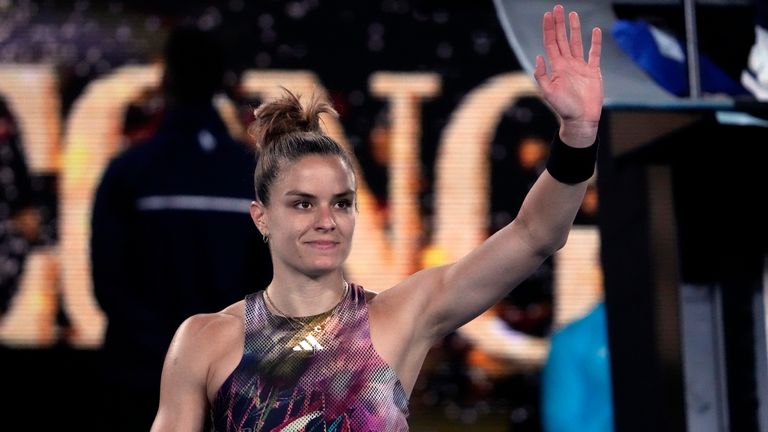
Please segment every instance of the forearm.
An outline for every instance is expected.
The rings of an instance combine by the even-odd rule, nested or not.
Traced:
[[[553,178],[549,172],[545,170],[534,184],[524,200],[517,217],[515,223],[523,228],[523,237],[530,248],[543,256],[549,256],[564,245],[573,222],[582,202],[587,186],[586,181],[571,185],[563,183]]]

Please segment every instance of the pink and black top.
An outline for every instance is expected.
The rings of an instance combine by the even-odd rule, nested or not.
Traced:
[[[263,290],[245,298],[245,339],[244,354],[238,365],[219,390],[210,411],[212,430],[216,432],[298,431],[376,431],[408,431],[408,398],[394,370],[376,352],[371,340],[365,291],[358,285],[351,284],[347,294],[324,323],[322,331],[314,334],[295,330],[295,324],[285,318],[271,313],[264,302]],[[309,321],[311,316],[300,320]]]

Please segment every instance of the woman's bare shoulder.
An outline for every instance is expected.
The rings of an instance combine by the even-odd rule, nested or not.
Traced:
[[[223,367],[235,368],[230,363],[236,363],[237,359],[230,361],[230,356],[241,355],[242,351],[244,328],[243,318],[244,314],[244,304],[236,303],[216,313],[203,313],[190,316],[181,323],[174,336],[167,353],[163,370],[164,380],[177,383],[183,381],[209,389],[213,372],[218,377]]]
[[[185,341],[194,345],[200,344],[209,348],[215,348],[219,341],[230,340],[229,338],[242,336],[244,311],[244,301],[240,301],[216,313],[204,313],[193,315],[188,318],[180,325],[175,338],[181,342]]]
[[[242,322],[243,318],[245,314],[245,300],[241,300],[227,307],[214,315],[222,315],[231,317],[239,320]]]

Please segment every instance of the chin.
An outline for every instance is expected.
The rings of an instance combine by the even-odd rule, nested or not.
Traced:
[[[311,278],[317,278],[336,272],[338,269],[338,267],[330,268],[324,268],[312,267],[314,268],[305,269],[303,272],[305,275]]]
[[[322,262],[314,263],[310,268],[315,272],[325,273],[339,269],[341,267],[341,263],[336,261],[332,262]]]

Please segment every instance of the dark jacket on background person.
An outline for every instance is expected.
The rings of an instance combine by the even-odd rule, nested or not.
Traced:
[[[212,104],[169,109],[154,136],[146,142],[134,145],[114,158],[106,169],[96,195],[92,217],[91,260],[95,296],[108,317],[104,348],[107,378],[117,385],[152,392],[157,398],[163,360],[175,330],[186,317],[203,312],[215,312],[268,284],[272,275],[269,253],[249,215],[249,205],[254,196],[252,178],[256,161],[254,153],[246,144],[233,140]]]

